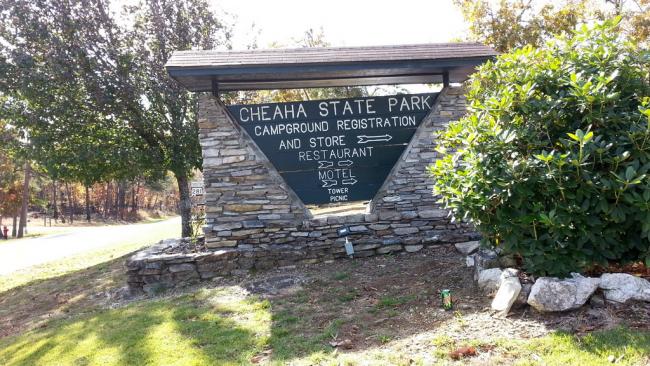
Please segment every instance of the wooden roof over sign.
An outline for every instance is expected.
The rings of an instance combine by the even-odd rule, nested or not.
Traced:
[[[420,83],[442,83],[447,76],[449,82],[463,82],[476,67],[497,54],[492,48],[476,43],[445,43],[389,46],[276,49],[237,51],[175,51],[165,66],[170,75],[191,91],[211,91],[216,84],[220,91],[345,86],[362,85]]]

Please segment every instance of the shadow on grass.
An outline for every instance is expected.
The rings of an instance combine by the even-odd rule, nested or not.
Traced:
[[[258,343],[253,332],[238,325],[236,321],[216,311],[196,306],[188,295],[171,301],[160,300],[137,304],[120,309],[104,311],[94,315],[81,317],[72,321],[54,322],[44,331],[30,332],[24,340],[6,345],[5,350],[0,353],[0,363],[15,365],[45,365],[68,364],[72,365],[99,364],[141,365],[148,364],[207,364],[246,363]]]
[[[103,292],[123,286],[125,282],[125,276],[123,264],[130,254],[86,268],[50,278],[34,280],[0,293],[0,338],[40,324],[54,315],[58,315],[80,311],[86,312],[95,306],[106,301],[107,297]]]
[[[151,364],[248,364],[260,356],[274,364],[283,364],[307,358],[308,364],[335,357],[332,343],[350,340],[351,349],[338,352],[360,353],[378,349],[384,344],[440,329],[467,337],[482,338],[475,330],[484,324],[470,324],[487,312],[483,311],[489,300],[478,293],[469,271],[459,265],[457,255],[385,257],[358,261],[346,261],[300,268],[284,276],[303,276],[316,279],[287,293],[249,295],[245,281],[234,278],[224,280],[229,286],[188,291],[185,295],[139,301],[118,309],[98,310],[100,301],[92,296],[99,289],[124,285],[123,257],[59,277],[30,283],[0,295],[0,313],[4,316],[25,307],[21,316],[44,316],[50,312],[69,312],[76,315],[71,319],[46,322],[46,327],[12,338],[0,339],[0,364],[20,365]],[[597,355],[617,354],[616,349],[630,347],[635,350],[650,348],[650,334],[621,329],[578,338],[569,334],[557,334],[532,343],[546,354],[567,353],[578,350]],[[542,316],[524,315],[530,321],[546,324],[547,329],[560,329],[567,319],[582,318],[575,313]],[[456,297],[458,312],[440,311],[439,288],[450,288]],[[258,272],[246,281],[268,281],[279,272]],[[524,316],[520,313],[507,320],[487,319],[504,327]],[[429,338],[423,347],[433,347]],[[403,355],[407,362],[410,356],[406,351]],[[25,326],[32,324],[19,317]]]

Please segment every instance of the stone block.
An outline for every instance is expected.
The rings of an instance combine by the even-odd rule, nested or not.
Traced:
[[[210,249],[228,247],[233,247],[237,246],[237,240],[220,240],[222,241],[211,242],[207,242],[206,241],[205,246]]]
[[[401,244],[402,243],[402,239],[400,238],[390,237],[392,238],[386,238],[382,239],[382,245],[386,246],[389,245]]]
[[[228,204],[223,206],[224,211],[239,212],[249,212],[258,210],[262,208],[262,205],[258,204]]]
[[[356,233],[367,232],[368,230],[368,228],[364,225],[358,225],[356,226],[351,226],[350,229],[351,232]]]
[[[194,264],[188,263],[181,263],[183,264],[178,264],[172,265],[168,267],[169,272],[175,273],[178,272],[194,271],[196,269]]]
[[[430,210],[423,210],[418,212],[419,217],[422,218],[428,219],[435,218],[443,218],[447,217],[448,213],[446,210],[438,209],[434,209]]]
[[[403,199],[399,196],[387,196],[382,198],[382,200],[385,202],[398,202],[402,200]]]
[[[389,245],[383,246],[375,250],[379,254],[386,254],[388,253],[402,250],[402,246],[397,244],[398,245]]]
[[[229,222],[227,223],[223,223],[215,225],[212,227],[212,231],[216,231],[216,232],[229,230],[241,228],[243,223],[239,222]]]
[[[499,287],[501,282],[501,278],[502,270],[498,268],[491,268],[482,270],[478,274],[478,287],[485,293],[489,295],[497,291]]]
[[[411,253],[420,251],[423,247],[423,245],[405,245],[404,248],[405,251]]]
[[[368,227],[373,230],[385,230],[389,228],[391,226],[387,224],[372,224],[368,226]]]
[[[407,235],[414,234],[420,231],[418,230],[420,229],[413,227],[405,227],[401,228],[397,228],[393,230],[396,235]]]
[[[479,247],[479,241],[471,241],[467,242],[456,243],[455,247],[461,254],[468,255],[473,254]]]
[[[418,217],[418,216],[417,212],[413,211],[403,211],[405,212],[401,212],[401,218],[404,219],[409,220]]]
[[[355,252],[368,250],[375,249],[381,246],[381,244],[379,243],[365,243],[361,244],[353,245],[354,250]]]
[[[501,273],[500,284],[498,290],[491,304],[491,308],[499,313],[503,316],[506,316],[517,299],[522,288],[522,286],[517,276],[518,271],[513,269],[506,269]]]
[[[634,300],[650,302],[650,282],[646,280],[629,274],[621,273],[615,273],[611,274],[607,273],[601,276],[600,288],[603,289],[603,293],[606,300],[622,303],[626,302],[629,300]]]
[[[601,282],[601,278],[587,278],[577,274],[572,274],[573,278],[565,279],[561,279],[549,277],[542,277],[538,278],[532,287],[527,302],[538,311],[545,312],[554,312],[565,311],[579,308],[586,303],[589,298],[597,289]]]

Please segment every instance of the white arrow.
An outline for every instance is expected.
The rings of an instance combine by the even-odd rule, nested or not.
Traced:
[[[350,160],[343,160],[345,161],[339,161],[337,166],[346,167],[353,165],[353,162]]]
[[[392,140],[392,136],[387,134],[383,135],[371,136],[363,135],[359,135],[357,136],[359,145],[360,144],[364,144],[370,142],[374,142],[387,141],[385,142]]]
[[[333,187],[331,186],[336,186],[338,184],[337,180],[322,180],[323,184],[322,187],[324,188]]]
[[[342,184],[347,185],[353,185],[358,182],[357,180],[353,178],[348,178],[350,179],[344,179],[342,180]]]
[[[317,162],[319,163],[318,169],[321,169],[333,167],[333,164],[335,164],[331,161],[321,161]]]

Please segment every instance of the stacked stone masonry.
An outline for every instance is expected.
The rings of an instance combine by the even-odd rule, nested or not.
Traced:
[[[369,206],[369,213],[343,216],[334,216],[313,218],[308,210],[244,130],[235,122],[219,99],[206,95],[201,95],[199,121],[201,145],[203,149],[206,223],[204,227],[206,253],[168,254],[179,241],[167,241],[137,254],[127,262],[129,286],[137,290],[149,290],[157,286],[172,287],[248,270],[280,267],[304,263],[313,263],[347,257],[344,245],[345,239],[338,236],[337,229],[347,225],[353,234],[348,237],[354,246],[355,258],[402,251],[415,252],[427,245],[462,242],[475,239],[476,235],[469,227],[450,222],[446,211],[441,209],[432,193],[432,181],[425,169],[438,158],[432,134],[464,114],[466,106],[462,88],[446,87],[440,94],[433,108],[421,124],[408,146]]]

